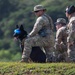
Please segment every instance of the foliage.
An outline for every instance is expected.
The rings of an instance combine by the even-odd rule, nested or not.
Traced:
[[[21,58],[21,53],[20,52],[16,52],[16,54],[8,50],[1,50],[0,53],[0,61],[19,61]]]
[[[75,75],[75,64],[73,63],[41,63],[43,64],[39,63],[27,63],[13,62],[0,62],[0,75]]]

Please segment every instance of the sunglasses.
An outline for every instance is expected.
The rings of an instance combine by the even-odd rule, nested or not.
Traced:
[[[38,13],[40,11],[35,11],[33,12]]]

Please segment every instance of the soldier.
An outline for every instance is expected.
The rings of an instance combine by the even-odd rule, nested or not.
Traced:
[[[57,30],[56,34],[55,47],[57,57],[57,61],[60,61],[58,62],[62,61],[66,61],[67,55],[66,57],[67,51],[67,34],[66,21],[64,18],[58,18],[55,24],[56,24],[56,28]]]
[[[74,61],[75,63],[75,6],[73,5],[67,7],[65,13],[66,13],[66,17],[69,19],[68,28],[68,32],[69,30],[68,34],[69,32],[67,40],[68,46],[68,51],[67,49],[68,56],[68,60],[69,62],[73,62]]]
[[[24,50],[22,55],[22,59],[21,62],[28,62],[29,57],[31,52],[31,48],[35,46],[44,47],[46,53],[47,61],[48,62],[52,60],[50,58],[52,53],[51,52],[53,51],[54,41],[54,37],[52,29],[53,25],[51,17],[50,17],[46,14],[45,13],[46,9],[41,5],[36,5],[34,8],[34,12],[37,17],[38,17],[31,32],[27,35],[27,38],[24,43]]]

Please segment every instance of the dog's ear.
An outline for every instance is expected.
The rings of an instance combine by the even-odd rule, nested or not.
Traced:
[[[24,28],[22,24],[20,27],[20,30],[24,30]]]
[[[16,24],[16,28],[19,28],[18,24],[17,26]]]

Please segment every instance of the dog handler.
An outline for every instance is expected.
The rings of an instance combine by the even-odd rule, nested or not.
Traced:
[[[27,38],[24,43],[24,48],[22,56],[22,58],[21,62],[28,62],[28,60],[33,46],[34,47],[35,46],[44,47],[44,49],[46,53],[47,62],[53,61],[51,59],[52,53],[54,49],[54,39],[53,30],[52,32],[53,25],[51,17],[50,17],[46,14],[45,13],[46,9],[41,5],[36,5],[34,8],[34,12],[37,17],[37,19],[32,30],[27,36]]]

